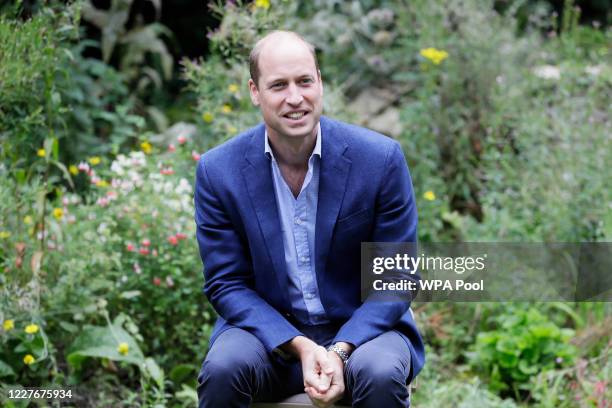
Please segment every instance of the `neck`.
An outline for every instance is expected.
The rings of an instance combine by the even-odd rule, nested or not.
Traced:
[[[309,159],[315,147],[318,127],[315,127],[312,133],[303,138],[291,137],[284,137],[280,136],[267,127],[268,135],[268,140],[271,147],[273,149],[276,160],[281,164],[297,168],[307,167]]]

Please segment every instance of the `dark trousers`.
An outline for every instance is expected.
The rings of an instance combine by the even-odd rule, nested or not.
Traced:
[[[260,341],[253,335],[243,329],[231,328],[219,335],[203,363],[198,379],[198,395],[200,408],[248,407],[252,401],[279,401],[289,396],[305,392],[300,362],[282,363],[274,356],[269,355]],[[350,404],[354,407],[410,407],[407,380],[410,374],[411,360],[406,338],[396,331],[389,331],[375,338],[356,349],[350,357],[346,365],[344,374],[346,389],[341,404]],[[329,346],[339,328],[328,325],[298,327],[305,335],[320,345]]]

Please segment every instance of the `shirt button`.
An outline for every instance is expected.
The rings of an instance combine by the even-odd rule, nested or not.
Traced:
[[[306,262],[308,260],[307,257],[303,256],[299,259],[303,262]]]
[[[296,223],[294,224],[301,225],[302,221],[299,217],[296,217],[294,221]]]
[[[306,298],[308,299],[312,299],[314,298],[314,294],[312,293],[306,293]]]

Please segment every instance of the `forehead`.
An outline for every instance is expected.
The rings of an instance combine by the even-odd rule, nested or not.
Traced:
[[[261,78],[268,79],[272,79],[278,77],[289,77],[303,75],[316,75],[316,68],[313,56],[307,46],[300,39],[284,37],[277,39],[273,37],[263,44],[258,60],[259,69]]]

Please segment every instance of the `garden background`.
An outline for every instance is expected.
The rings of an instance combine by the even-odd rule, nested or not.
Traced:
[[[295,29],[317,46],[325,87],[325,114],[378,130],[401,141],[413,178],[419,212],[420,241],[563,242],[612,241],[611,144],[611,6],[608,1],[362,0],[218,2],[207,5],[200,1],[124,0],[57,2],[32,0],[0,3],[0,383],[4,386],[71,386],[76,406],[195,406],[196,377],[216,315],[202,293],[202,269],[195,242],[192,199],[195,164],[201,153],[260,121],[248,97],[247,53],[257,36],[272,28]],[[415,315],[425,337],[428,360],[412,402],[415,407],[611,407],[611,303],[507,303],[415,303]],[[2,406],[27,406],[7,399],[0,395]]]

